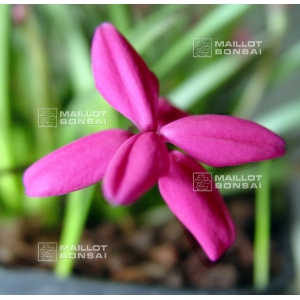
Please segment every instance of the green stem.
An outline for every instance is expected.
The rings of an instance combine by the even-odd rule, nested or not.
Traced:
[[[254,286],[258,289],[262,289],[266,287],[269,281],[269,277],[270,275],[269,271],[270,257],[270,167],[271,162],[267,161],[261,163],[261,188],[256,190],[255,217],[255,225],[254,248],[254,259],[253,274]]]
[[[9,90],[9,65],[8,67],[9,57],[10,31],[10,5],[0,5],[0,39],[1,43],[0,52],[0,146],[0,170],[5,170],[12,169],[14,166],[12,154],[11,135],[10,113],[9,96],[8,94]],[[3,204],[10,214],[12,212],[18,211],[22,208],[20,200],[21,198],[19,193],[17,181],[15,176],[9,173],[5,175],[0,176],[0,188]]]
[[[79,244],[91,203],[92,201],[94,189],[95,185],[90,187],[67,195],[67,199],[65,216],[63,222],[63,227],[60,240],[59,247],[62,246],[69,246],[70,248],[74,245],[76,246]],[[58,259],[54,271],[57,276],[61,278],[66,278],[71,274],[75,259],[70,258],[70,253],[73,253],[75,251],[67,250],[59,251]],[[66,256],[67,258],[60,257],[62,255]]]

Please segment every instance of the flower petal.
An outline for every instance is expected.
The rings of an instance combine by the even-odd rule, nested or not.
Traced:
[[[167,99],[163,98],[159,98],[158,107],[158,129],[159,129],[165,125],[178,119],[188,116],[188,113],[177,108],[168,102]]]
[[[159,84],[157,78],[148,68],[143,60],[121,34],[109,23],[104,23],[96,29],[92,44],[92,65],[96,86],[98,90],[107,101],[117,110],[128,118],[142,131],[152,131],[156,130],[157,124],[157,108]]]
[[[170,168],[168,173],[159,179],[159,189],[164,199],[171,210],[179,220],[191,232],[202,247],[210,260],[214,261],[218,260],[233,243],[235,239],[235,227],[225,204],[220,193],[215,187],[209,173],[193,159],[177,151],[170,152]],[[212,191],[207,191],[197,192],[193,191],[193,172],[205,172],[210,177],[211,187]]]
[[[285,143],[283,139],[271,131],[254,122],[235,117],[219,115],[203,115],[199,116],[191,116],[177,120],[164,126],[159,133],[168,141],[179,147],[196,159],[208,165],[216,167],[230,166],[280,157],[285,153]]]
[[[157,134],[152,132],[146,132],[148,133],[137,134],[126,141],[119,149],[109,164],[103,181],[103,191],[106,198],[114,205],[126,205],[132,203],[155,184],[160,176],[166,173],[169,167],[169,156],[165,145]]]
[[[60,195],[75,191],[84,188],[97,182],[103,178],[105,170],[110,160],[118,149],[132,134],[126,131],[118,129],[101,131],[79,139],[47,155],[35,163],[26,170],[23,179],[27,195],[33,197],[43,197]]]

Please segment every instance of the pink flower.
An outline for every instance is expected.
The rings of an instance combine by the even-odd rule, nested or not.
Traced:
[[[107,200],[114,205],[125,205],[133,203],[145,192],[158,182],[160,193],[171,210],[193,235],[212,261],[217,261],[235,240],[235,227],[220,193],[214,186],[211,192],[193,192],[193,172],[207,172],[197,161],[216,167],[230,166],[274,158],[282,156],[285,151],[285,143],[281,138],[267,129],[253,122],[229,116],[211,115],[200,115],[190,116],[172,106],[164,99],[158,97],[159,87],[157,78],[147,67],[142,59],[120,33],[110,23],[104,23],[96,29],[92,45],[92,67],[97,89],[113,107],[133,122],[139,130],[138,134],[119,129],[106,130],[84,137],[65,146],[44,157],[27,169],[24,175],[24,182],[27,196],[44,197],[65,194],[87,187],[103,179],[103,192]],[[187,154],[176,151],[168,151],[165,142],[171,143],[184,150]]]

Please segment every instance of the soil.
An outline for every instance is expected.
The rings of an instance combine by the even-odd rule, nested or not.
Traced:
[[[230,201],[228,205],[237,228],[237,238],[235,243],[218,263],[209,263],[200,247],[196,247],[190,235],[175,218],[158,225],[140,225],[133,219],[128,219],[118,224],[104,223],[85,230],[80,243],[83,248],[90,247],[94,245],[107,245],[105,258],[84,259],[80,258],[76,260],[74,271],[77,275],[102,279],[143,284],[151,284],[175,287],[196,288],[219,288],[224,289],[231,288],[248,287],[252,285],[253,241],[253,218],[254,212],[252,200],[236,198]],[[12,268],[20,268],[26,266],[41,268],[49,270],[53,269],[54,263],[49,261],[38,261],[38,242],[59,242],[59,232],[50,232],[40,226],[39,221],[32,219],[23,219],[10,222],[0,228],[0,264]],[[277,240],[271,240],[271,275],[273,276],[277,274],[285,262],[281,258]]]

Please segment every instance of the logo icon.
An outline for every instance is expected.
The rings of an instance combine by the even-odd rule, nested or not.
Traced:
[[[38,127],[57,127],[57,109],[55,108],[39,108],[38,111]]]
[[[55,242],[39,242],[38,245],[38,261],[57,261],[57,243]]]
[[[193,175],[193,191],[199,192],[208,191],[212,191],[212,173],[210,172],[194,172]]]
[[[212,57],[212,38],[194,38],[193,41],[193,57]]]

